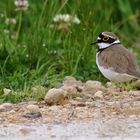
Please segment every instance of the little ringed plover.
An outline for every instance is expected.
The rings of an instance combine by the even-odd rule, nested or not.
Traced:
[[[133,79],[140,79],[140,70],[136,61],[136,59],[132,53],[121,44],[119,39],[118,38],[114,33],[110,32],[102,32],[100,34],[95,42],[91,43],[91,45],[93,44],[97,44],[99,47],[98,51],[96,55],[96,63],[99,69],[104,76],[111,81],[118,82],[125,82],[129,81]]]

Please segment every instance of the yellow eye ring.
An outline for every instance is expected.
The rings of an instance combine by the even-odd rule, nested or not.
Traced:
[[[107,36],[103,37],[103,41],[108,41],[109,39],[109,37],[105,37]]]

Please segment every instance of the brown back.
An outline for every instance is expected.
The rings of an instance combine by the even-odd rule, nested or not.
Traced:
[[[126,73],[130,75],[134,76],[138,78],[140,78],[140,71],[135,58],[133,54],[127,49],[122,46],[123,45],[117,44],[115,45],[113,45],[105,49],[101,52],[99,53],[98,62],[99,60],[99,65],[101,65],[105,67],[106,68],[111,68],[115,71],[121,73]]]

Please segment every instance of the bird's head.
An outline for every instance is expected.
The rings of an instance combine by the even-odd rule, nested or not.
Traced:
[[[96,41],[91,43],[91,45],[96,44],[99,46],[99,49],[103,49],[108,47],[114,44],[119,44],[120,42],[118,38],[114,33],[110,32],[104,32],[100,33]]]

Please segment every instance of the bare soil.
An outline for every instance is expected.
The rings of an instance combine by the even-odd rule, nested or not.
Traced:
[[[0,114],[0,140],[22,140],[37,139],[42,140],[46,139],[59,140],[74,140],[78,139],[83,140],[88,138],[90,140],[97,139],[101,139],[106,140],[111,139],[118,140],[122,139],[127,140],[131,139],[132,140],[136,140],[140,139],[140,91],[124,91],[122,92],[104,93],[103,98],[87,98],[78,97],[73,99],[69,99],[68,103],[64,105],[56,105],[48,106],[44,101],[40,102],[31,101],[19,103],[14,105],[10,111],[2,111]],[[39,111],[42,115],[34,116],[36,112],[35,112],[30,116],[26,115],[28,111],[26,107],[30,105],[35,105],[39,107]]]

